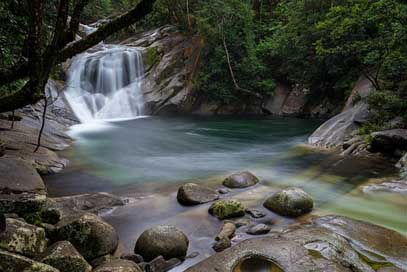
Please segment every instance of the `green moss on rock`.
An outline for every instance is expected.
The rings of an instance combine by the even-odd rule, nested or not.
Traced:
[[[212,204],[210,208],[209,209],[209,213],[214,216],[222,220],[224,219],[236,217],[244,216],[245,212],[245,208],[241,202],[234,200],[219,200]]]

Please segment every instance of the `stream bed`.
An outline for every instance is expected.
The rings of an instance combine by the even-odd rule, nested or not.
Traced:
[[[367,221],[387,227],[406,234],[406,198],[381,194],[366,195],[360,190],[361,185],[378,181],[382,178],[396,174],[393,162],[380,159],[344,158],[328,152],[317,152],[302,146],[321,121],[289,118],[261,119],[257,118],[171,117],[147,117],[119,122],[102,122],[73,126],[69,133],[75,140],[74,144],[60,155],[71,160],[71,165],[61,173],[45,178],[50,196],[59,196],[104,191],[130,198],[130,204],[105,213],[103,217],[117,229],[120,237],[119,252],[132,252],[137,237],[147,228],[160,224],[172,224],[184,231],[190,239],[189,253],[200,252],[197,258],[189,259],[172,271],[180,271],[212,254],[211,244],[222,222],[207,214],[209,204],[183,208],[176,200],[176,193],[179,186],[187,182],[203,184],[215,188],[221,187],[222,180],[231,173],[248,170],[260,178],[260,184],[245,190],[237,189],[221,197],[230,197],[240,200],[248,207],[255,207],[267,212],[267,216],[256,220],[262,223],[272,223],[274,231],[296,222],[264,210],[261,205],[265,197],[276,190],[289,186],[299,186],[312,195],[315,201],[314,215],[329,214],[333,213]],[[249,238],[247,234],[239,234],[233,239],[233,243]]]

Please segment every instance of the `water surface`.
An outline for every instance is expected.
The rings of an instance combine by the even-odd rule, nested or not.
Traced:
[[[222,222],[207,214],[208,204],[195,207],[183,207],[176,202],[176,189],[185,182],[201,183],[218,189],[224,177],[236,171],[250,170],[262,180],[260,184],[248,190],[234,190],[226,196],[240,200],[247,206],[263,209],[261,205],[266,196],[279,188],[295,185],[301,187],[313,196],[316,202],[315,214],[335,213],[369,221],[403,232],[407,223],[405,216],[406,198],[378,194],[366,195],[361,192],[360,186],[368,182],[375,182],[382,177],[395,174],[392,162],[377,159],[345,158],[329,153],[314,152],[300,146],[321,121],[294,119],[209,118],[149,117],[120,122],[80,125],[72,129],[70,133],[76,140],[73,146],[63,154],[72,161],[71,166],[62,173],[46,179],[51,195],[64,195],[103,191],[131,197],[131,203],[105,215],[105,219],[115,226],[121,238],[120,251],[131,252],[138,236],[146,228],[159,224],[174,224],[186,232],[191,241],[190,252],[198,251],[201,255],[188,261],[173,271],[181,271],[186,267],[212,254],[211,243]],[[264,210],[268,215],[257,222],[273,224],[274,229],[282,228],[295,221]],[[248,238],[245,234],[239,234],[234,238],[233,243]]]

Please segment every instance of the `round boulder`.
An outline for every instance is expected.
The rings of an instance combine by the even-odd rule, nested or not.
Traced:
[[[144,260],[148,262],[159,256],[163,256],[167,260],[173,258],[184,259],[187,253],[189,241],[186,235],[181,231],[173,226],[161,225],[149,229],[143,232],[138,239],[135,246],[134,252],[141,255],[144,259]]]
[[[241,202],[234,200],[219,200],[212,204],[209,209],[208,212],[212,215],[222,220],[224,219],[237,217],[244,216],[245,214],[245,209]]]
[[[57,224],[54,232],[55,240],[66,240],[72,243],[79,252],[85,259],[90,260],[114,252],[118,244],[118,235],[113,227],[94,214],[83,213],[76,216],[72,216],[64,218]]]
[[[177,198],[178,202],[183,205],[194,205],[201,204],[216,200],[219,198],[219,195],[213,190],[209,188],[192,183],[187,183],[180,187],[178,191]]]
[[[228,177],[223,181],[223,185],[229,188],[244,188],[249,187],[255,185],[259,182],[259,180],[256,176],[251,173],[247,171],[243,172],[242,172],[234,174]]]
[[[263,205],[268,209],[278,214],[285,216],[297,217],[311,211],[313,207],[313,200],[310,195],[301,189],[299,188],[293,187],[291,188],[285,189],[275,193],[266,199]]]

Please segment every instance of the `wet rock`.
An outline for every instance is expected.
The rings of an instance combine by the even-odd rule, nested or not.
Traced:
[[[266,199],[264,206],[268,209],[281,215],[288,216],[296,217],[302,215],[311,211],[313,207],[313,201],[311,197],[305,192],[299,188],[294,187],[285,189],[275,193]]]
[[[0,213],[0,234],[4,232],[5,232],[6,228],[6,218],[4,214],[2,213]]]
[[[263,212],[259,210],[250,208],[247,208],[246,210],[246,214],[247,212],[251,217],[256,218],[261,218],[266,216],[267,215]]]
[[[95,259],[94,259],[90,262],[91,266],[96,267],[97,267],[105,263],[114,261],[120,259],[110,254],[109,254],[102,256]]]
[[[407,154],[406,152],[398,162],[396,165],[400,170],[400,177],[403,179],[407,179]]]
[[[216,217],[221,220],[229,218],[239,217],[244,216],[245,212],[245,209],[241,202],[234,200],[219,200],[212,204],[209,209],[208,212],[212,215]]]
[[[6,147],[5,143],[4,143],[0,141],[0,157],[4,156],[6,151]]]
[[[218,241],[224,239],[222,238],[227,238],[231,239],[233,236],[236,230],[236,226],[233,223],[229,222],[225,222],[222,227],[220,231],[216,237],[216,238],[214,239]]]
[[[180,260],[176,258],[171,258],[173,259],[166,260],[161,256],[159,256],[146,265],[144,270],[147,272],[164,272],[168,271],[177,266],[180,264],[181,264],[181,261]]]
[[[263,224],[259,224],[254,226],[253,226],[249,228],[246,232],[247,234],[254,235],[260,235],[269,233],[271,229],[268,225]]]
[[[144,262],[144,260],[142,256],[138,254],[134,254],[134,253],[132,254],[125,254],[120,257],[120,259],[123,259],[132,261],[136,263],[140,263]]]
[[[187,256],[186,255],[186,259],[190,259],[195,258],[198,256],[199,256],[199,252],[195,251],[196,252],[193,252]]]
[[[62,219],[56,226],[54,240],[66,240],[72,243],[85,259],[90,260],[113,252],[117,248],[118,242],[118,235],[113,227],[94,214],[87,213],[69,217]]]
[[[259,182],[259,179],[251,173],[247,171],[239,173],[237,173],[232,175],[228,177],[223,181],[223,185],[229,188],[244,188],[249,187],[255,185]]]
[[[234,225],[235,223],[236,228],[240,228],[240,227],[249,225],[253,222],[249,219],[245,218],[238,218],[240,219],[233,220]]]
[[[374,225],[347,218],[334,216],[325,216],[311,222],[291,227],[276,235],[246,240],[234,246],[216,254],[186,270],[186,272],[215,272],[219,271],[226,272],[237,272],[241,268],[240,264],[245,263],[246,271],[251,271],[259,262],[259,256],[265,260],[273,260],[273,271],[298,272],[328,271],[337,272],[347,272],[356,271],[373,272],[380,269],[390,268],[406,270],[406,256],[407,244],[406,237],[393,231]],[[246,259],[251,261],[246,263]]]
[[[135,263],[131,261],[118,259],[110,262],[106,262],[97,267],[92,271],[94,272],[142,272],[141,268]]]
[[[373,152],[389,153],[392,154],[397,150],[407,150],[407,129],[392,129],[394,130],[389,130],[377,132],[371,134],[372,137],[370,149]]]
[[[54,198],[49,198],[45,206],[42,210],[41,215],[44,221],[48,223],[55,224],[64,217],[72,216],[80,212],[88,212],[96,214],[104,210],[109,209],[116,206],[122,206],[126,204],[125,200],[117,196],[107,193],[101,192],[99,193],[85,194],[70,196]]]
[[[55,268],[45,264],[41,263],[35,261],[20,255],[6,251],[0,249],[0,271],[5,272],[59,272],[59,270]]]
[[[0,248],[8,251],[20,254],[31,257],[31,256],[35,256],[44,252],[47,246],[47,241],[44,229],[33,225],[31,225],[19,220],[11,218],[6,218],[6,231],[0,234]]]
[[[93,269],[79,253],[70,242],[66,241],[60,241],[50,246],[42,255],[39,259],[40,262],[47,264],[58,269],[62,272],[88,272]]]
[[[134,252],[141,255],[146,261],[150,261],[154,259],[159,256],[163,256],[167,260],[173,258],[184,259],[186,255],[188,249],[189,241],[186,235],[181,231],[174,226],[160,225],[147,230],[142,233],[138,239],[135,246]]]
[[[178,202],[183,205],[194,205],[201,204],[213,201],[218,199],[219,195],[213,190],[209,188],[192,183],[187,183],[180,187],[178,191],[177,198]]]
[[[47,199],[45,195],[43,194],[32,193],[28,192],[21,193],[15,194],[14,193],[0,194],[0,213],[14,213],[22,215],[25,214],[34,213],[39,211],[43,208],[45,204]]]
[[[225,188],[220,188],[216,191],[220,194],[226,194],[230,192],[230,190]]]
[[[365,186],[363,186],[363,192],[368,194],[378,192],[383,192],[396,194],[407,195],[407,179],[402,179],[400,180],[391,180],[376,184],[372,184]]]
[[[225,237],[220,240],[216,241],[212,247],[215,250],[213,251],[219,252],[223,251],[228,248],[232,246],[230,239],[226,237]]]

